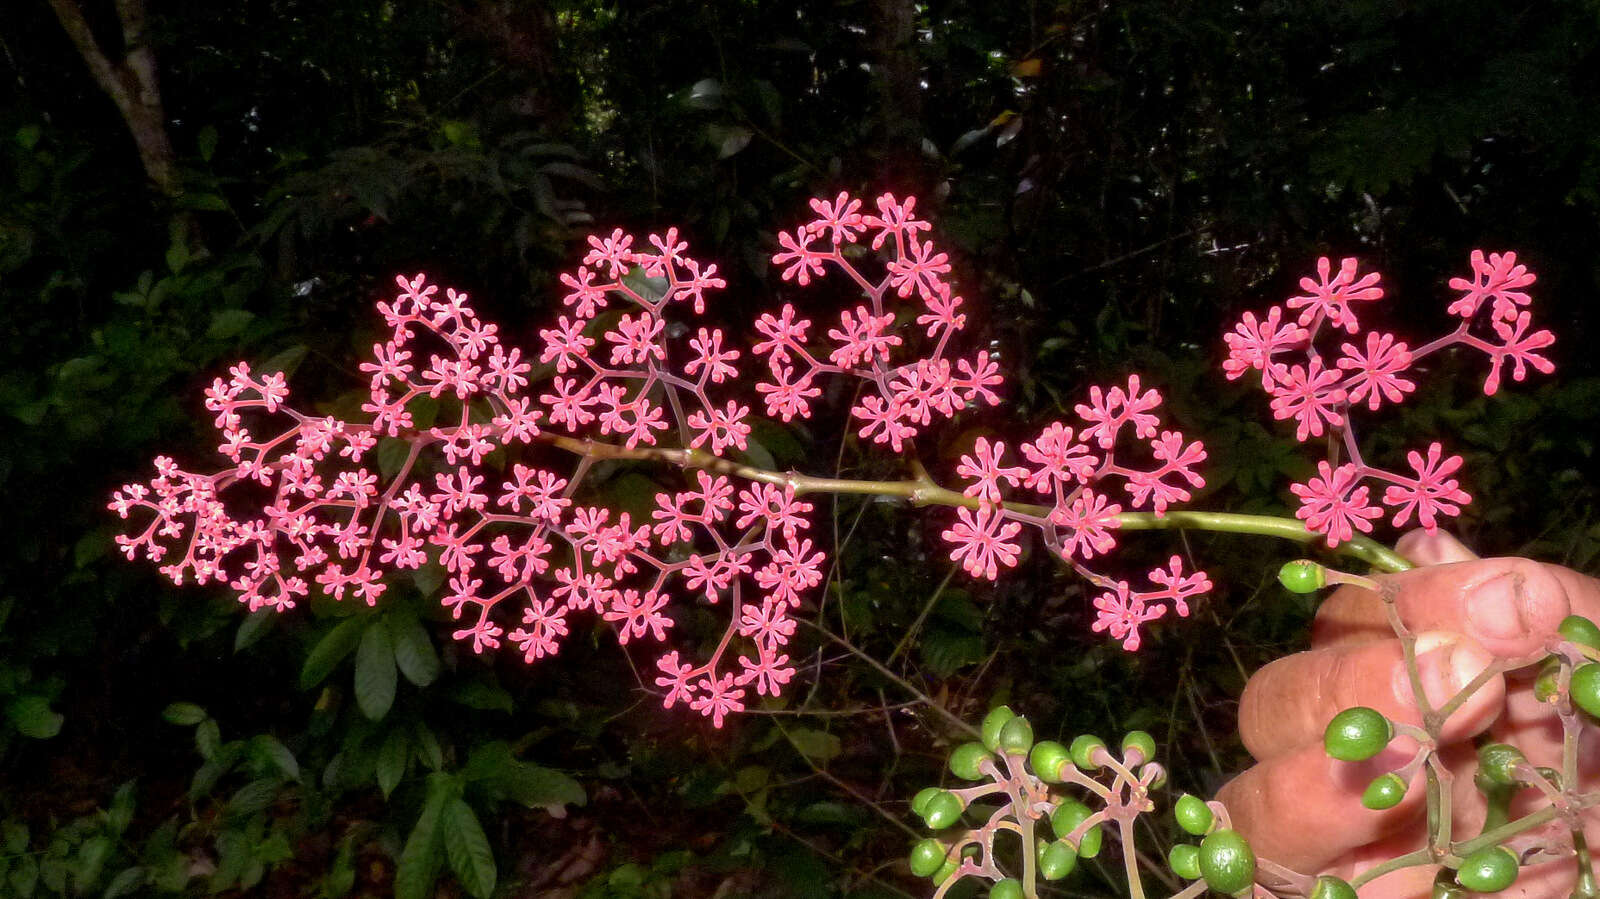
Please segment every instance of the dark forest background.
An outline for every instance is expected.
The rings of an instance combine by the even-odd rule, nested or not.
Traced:
[[[355,369],[396,273],[422,270],[470,292],[514,343],[529,344],[590,229],[681,227],[698,256],[720,262],[728,321],[780,303],[773,234],[806,218],[810,195],[915,193],[957,262],[955,277],[1012,381],[1008,407],[937,428],[917,448],[936,470],[983,433],[1013,434],[1067,410],[1088,385],[1143,371],[1212,454],[1202,506],[1282,512],[1314,460],[1271,421],[1261,397],[1220,377],[1220,334],[1240,312],[1282,300],[1321,255],[1356,255],[1386,275],[1385,322],[1407,334],[1432,333],[1471,249],[1514,249],[1537,273],[1537,319],[1558,332],[1557,371],[1484,400],[1479,360],[1441,360],[1408,410],[1370,423],[1362,439],[1376,459],[1437,437],[1468,458],[1464,537],[1484,553],[1522,553],[1591,570],[1600,562],[1594,455],[1600,400],[1595,296],[1600,276],[1600,3],[1443,0],[1260,3],[900,0],[405,0],[9,0],[0,19],[0,895],[925,896],[905,867],[911,794],[934,781],[955,734],[931,705],[972,721],[1001,700],[1029,714],[1041,736],[1150,729],[1179,789],[1208,792],[1246,761],[1233,730],[1234,701],[1250,670],[1303,644],[1311,607],[1270,580],[1292,547],[1205,536],[1129,550],[1127,567],[1181,549],[1203,562],[1220,589],[1189,621],[1162,623],[1135,658],[1091,634],[1084,588],[1039,552],[995,587],[970,583],[938,549],[939,518],[853,498],[821,504],[821,530],[839,535],[826,606],[797,638],[805,682],[787,704],[713,732],[693,715],[662,712],[611,639],[578,632],[560,656],[530,669],[511,654],[479,659],[454,644],[425,577],[376,612],[320,602],[281,617],[244,616],[222,589],[176,588],[114,553],[107,495],[164,451],[199,465],[212,451],[199,389],[235,359],[290,371],[296,396],[336,404],[363,383]],[[763,447],[779,465],[868,477],[898,464],[823,427],[762,429]],[[1067,880],[1062,895],[1117,894],[1114,851]],[[386,628],[396,661],[358,670],[371,629]],[[357,691],[396,689],[379,721],[360,712]],[[651,485],[642,469],[613,479],[618,502]],[[1140,836],[1156,861],[1173,838],[1158,825]]]

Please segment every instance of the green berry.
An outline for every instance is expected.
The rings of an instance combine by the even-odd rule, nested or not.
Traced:
[[[1309,899],[1358,899],[1356,890],[1346,881],[1340,878],[1329,875],[1325,875],[1317,878]]]
[[[1515,766],[1523,761],[1524,757],[1521,751],[1512,746],[1502,743],[1490,743],[1478,749],[1479,771],[1495,784],[1501,786],[1516,785],[1519,781],[1514,772]]]
[[[1173,872],[1183,879],[1192,881],[1200,879],[1202,875],[1199,862],[1200,851],[1198,846],[1184,843],[1180,843],[1173,846],[1168,855],[1168,862]]]
[[[1389,742],[1393,735],[1392,726],[1386,717],[1376,710],[1365,707],[1352,707],[1338,713],[1328,724],[1324,734],[1324,745],[1328,755],[1338,760],[1354,762],[1367,760],[1378,754]]]
[[[1093,814],[1092,810],[1082,803],[1070,799],[1062,801],[1051,817],[1052,828],[1058,837],[1064,840],[1084,821]],[[1082,835],[1076,848],[1079,855],[1084,858],[1092,858],[1099,854],[1103,838],[1100,824],[1095,824]]]
[[[1559,624],[1558,629],[1562,636],[1573,643],[1592,648],[1600,649],[1600,628],[1592,621],[1586,617],[1575,615],[1569,615]]]
[[[924,839],[914,846],[909,857],[910,868],[914,875],[921,877],[929,877],[936,873],[947,861],[948,851],[945,845],[934,839]]]
[[[1125,759],[1136,749],[1140,755],[1140,764],[1154,760],[1156,749],[1154,738],[1148,733],[1140,730],[1130,732],[1124,736],[1121,746],[1122,752]]]
[[[931,799],[944,791],[938,787],[928,787],[919,791],[914,797],[911,802],[911,809],[913,813],[919,816],[924,816],[927,804]]]
[[[1024,899],[1025,896],[1021,882],[1012,878],[1007,878],[995,883],[989,892],[989,899]]]
[[[1210,830],[1215,821],[1214,814],[1205,801],[1191,794],[1182,794],[1174,805],[1174,814],[1178,824],[1187,833],[1197,836],[1203,836]]]
[[[928,800],[922,813],[923,818],[929,828],[939,830],[956,823],[964,810],[961,800],[952,793],[944,790],[937,795]]]
[[[1000,742],[1000,735],[1001,731],[1007,723],[1017,716],[1008,706],[1002,705],[990,711],[983,720],[981,725],[982,741],[985,747],[993,751],[999,750]]]
[[[1062,768],[1071,762],[1069,749],[1058,742],[1049,740],[1036,743],[1029,755],[1029,764],[1035,774],[1047,783],[1057,783],[1062,780],[1061,773]]]
[[[1362,803],[1366,808],[1374,810],[1384,810],[1392,808],[1401,802],[1407,792],[1407,784],[1395,772],[1388,772],[1374,779],[1365,790],[1362,797]]]
[[[959,867],[959,863],[954,859],[947,859],[944,863],[931,877],[932,882],[936,885],[941,884],[952,876]]]
[[[1256,862],[1254,854],[1245,838],[1235,831],[1226,829],[1213,832],[1202,841],[1199,851],[1199,867],[1206,884],[1215,891],[1230,895],[1249,888],[1253,884],[1256,870]]]
[[[1539,671],[1534,684],[1534,696],[1540,702],[1554,702],[1559,694],[1559,677],[1561,666],[1560,660],[1553,657],[1546,661]]]
[[[1468,890],[1483,893],[1500,891],[1508,887],[1516,880],[1518,873],[1518,860],[1516,855],[1503,846],[1494,846],[1472,854],[1464,859],[1456,875],[1457,881]]]
[[[1077,767],[1086,771],[1098,770],[1102,765],[1091,760],[1095,750],[1105,746],[1105,742],[1095,735],[1084,734],[1075,738],[1071,744],[1070,751],[1073,762]]]
[[[1326,569],[1317,563],[1307,560],[1298,560],[1287,563],[1281,568],[1278,576],[1281,584],[1291,592],[1302,594],[1310,594],[1326,585]]]
[[[1008,721],[1001,729],[999,737],[1000,748],[1009,753],[1021,755],[1027,754],[1033,745],[1034,739],[1033,729],[1025,717],[1017,716]]]
[[[1069,875],[1076,867],[1078,855],[1070,845],[1059,840],[1046,843],[1040,842],[1038,858],[1040,875],[1047,881],[1059,880]]]
[[[991,760],[995,757],[981,744],[976,742],[969,742],[957,747],[950,756],[949,768],[954,775],[964,780],[973,781],[982,779],[984,775],[980,768],[983,763]]]
[[[1587,663],[1577,667],[1572,673],[1570,683],[1571,700],[1590,715],[1600,717],[1600,664]]]

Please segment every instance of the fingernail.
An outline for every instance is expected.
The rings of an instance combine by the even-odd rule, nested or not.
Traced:
[[[1457,636],[1446,633],[1430,632],[1419,635],[1414,648],[1417,659],[1418,673],[1430,705],[1437,707],[1451,699],[1457,692],[1470,683],[1493,662],[1493,657],[1470,642],[1462,642]],[[1396,696],[1408,706],[1415,707],[1415,699],[1409,677],[1403,662],[1396,666],[1393,686]]]
[[[1525,598],[1521,578],[1509,572],[1486,581],[1473,590],[1467,601],[1467,611],[1470,628],[1475,634],[1492,639],[1506,640],[1520,638],[1529,633],[1524,616]]]

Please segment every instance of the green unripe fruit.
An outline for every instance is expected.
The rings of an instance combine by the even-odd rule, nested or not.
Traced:
[[[1309,899],[1358,899],[1358,895],[1355,889],[1346,881],[1340,878],[1328,875],[1318,877],[1316,881]]]
[[[1281,584],[1291,592],[1302,594],[1312,593],[1326,585],[1326,569],[1317,563],[1307,560],[1298,560],[1287,563],[1281,568],[1278,576]]]
[[[1600,717],[1600,664],[1587,663],[1577,667],[1572,673],[1570,683],[1570,691],[1573,702],[1590,715]]]
[[[1374,810],[1384,810],[1392,808],[1402,802],[1407,790],[1407,785],[1395,772],[1388,772],[1374,779],[1365,790],[1362,797],[1362,803],[1366,808]]]
[[[1211,828],[1215,820],[1215,815],[1203,799],[1191,794],[1182,794],[1174,805],[1174,814],[1178,824],[1187,833],[1197,836],[1204,836]]]
[[[1122,741],[1121,747],[1124,758],[1128,758],[1130,753],[1136,750],[1141,754],[1139,764],[1151,761],[1155,756],[1156,748],[1154,738],[1148,732],[1136,730],[1125,735]]]
[[[1046,843],[1041,841],[1038,855],[1039,873],[1047,881],[1059,880],[1069,875],[1076,867],[1078,855],[1068,843],[1057,840]]]
[[[1576,644],[1600,650],[1600,628],[1595,623],[1586,617],[1575,615],[1570,615],[1563,620],[1558,627],[1558,631],[1566,639]]]
[[[984,775],[980,768],[983,763],[995,758],[981,743],[969,742],[957,747],[952,753],[949,760],[949,768],[954,775],[964,780],[973,781],[982,779]]]
[[[1215,891],[1231,895],[1250,888],[1254,881],[1256,869],[1255,857],[1248,843],[1242,835],[1232,830],[1219,830],[1210,834],[1202,841],[1199,851],[1199,867],[1206,884]]]
[[[1534,684],[1534,695],[1538,701],[1547,703],[1555,701],[1559,692],[1559,676],[1561,665],[1559,660],[1553,657],[1546,661],[1539,671]]]
[[[936,873],[948,860],[948,851],[945,845],[934,839],[924,839],[914,846],[909,857],[910,868],[913,874],[920,877],[929,877]]]
[[[1017,716],[1008,721],[1001,729],[999,737],[1000,748],[1006,752],[1021,755],[1027,754],[1034,744],[1034,734],[1031,725],[1025,717]]]
[[[1018,880],[1010,878],[996,882],[989,892],[989,899],[1026,899],[1022,885]]]
[[[1389,742],[1393,735],[1392,726],[1386,717],[1376,710],[1365,707],[1353,707],[1340,712],[1328,724],[1324,734],[1324,745],[1328,755],[1338,760],[1352,762],[1368,760],[1378,754]]]
[[[1088,806],[1074,800],[1064,800],[1052,815],[1051,820],[1052,827],[1056,835],[1064,841],[1084,821],[1094,813]],[[1096,824],[1084,832],[1076,848],[1078,855],[1084,858],[1094,858],[1100,851],[1103,837],[1100,825]]]
[[[1035,744],[1029,756],[1029,764],[1035,774],[1047,783],[1057,783],[1062,780],[1061,769],[1072,762],[1068,748],[1056,741],[1046,740]]]
[[[1472,854],[1464,859],[1456,874],[1457,881],[1468,890],[1484,893],[1500,891],[1510,886],[1518,876],[1518,857],[1503,846],[1494,846]]]
[[[1515,766],[1523,761],[1524,757],[1521,751],[1512,746],[1502,743],[1490,743],[1478,749],[1479,772],[1483,774],[1493,783],[1500,786],[1510,786],[1520,782],[1514,772]]]
[[[1070,746],[1070,752],[1073,762],[1077,767],[1086,771],[1098,770],[1102,765],[1091,760],[1094,751],[1105,746],[1105,742],[1095,735],[1084,734],[1075,738]]]
[[[931,799],[944,791],[938,787],[928,787],[919,791],[914,797],[911,802],[911,809],[913,813],[919,816],[924,816],[927,804]]]
[[[929,828],[939,830],[956,823],[964,810],[961,800],[952,793],[944,790],[937,795],[928,800],[922,813],[923,818]]]
[[[1000,733],[1004,726],[1017,715],[1007,706],[1002,705],[993,709],[986,715],[981,724],[982,742],[990,751],[997,751],[1000,745]]]
[[[936,885],[941,884],[950,878],[956,871],[959,867],[959,863],[953,859],[947,859],[944,863],[931,877],[932,882]]]
[[[1180,843],[1173,846],[1168,855],[1168,863],[1173,872],[1183,879],[1192,881],[1200,879],[1202,875],[1199,862],[1200,851],[1198,846],[1184,843]]]

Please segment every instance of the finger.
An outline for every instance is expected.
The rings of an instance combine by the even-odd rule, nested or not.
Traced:
[[[1496,657],[1515,658],[1527,655],[1542,646],[1571,608],[1567,590],[1555,567],[1517,558],[1500,558],[1447,563],[1376,577],[1382,590],[1391,597],[1401,621],[1413,631],[1448,630],[1466,633]],[[1313,625],[1313,646],[1320,647],[1393,638],[1384,601],[1372,591],[1347,586],[1335,592],[1323,604]]]
[[[1320,745],[1328,721],[1344,709],[1359,705],[1373,708],[1395,721],[1421,726],[1422,720],[1399,641],[1392,638],[1386,641],[1313,650],[1277,659],[1257,672],[1245,686],[1239,713],[1241,735],[1246,747],[1258,761],[1291,752],[1310,742]],[[1491,665],[1495,659],[1469,638],[1446,632],[1431,632],[1419,636],[1416,646],[1418,672],[1429,704],[1437,709]],[[1482,731],[1495,720],[1505,699],[1504,677],[1494,676],[1470,696],[1446,721],[1441,736],[1447,741],[1461,740]]]
[[[1396,543],[1395,551],[1418,567],[1474,560],[1481,558],[1453,535],[1440,529],[1430,533],[1422,529],[1415,529],[1403,535]]]
[[[1421,776],[1415,779],[1403,800],[1391,810],[1371,811],[1360,803],[1362,793],[1374,777],[1404,765],[1415,752],[1416,742],[1402,737],[1372,759],[1353,764],[1328,757],[1319,742],[1302,745],[1299,749],[1257,764],[1226,784],[1217,795],[1229,811],[1233,826],[1245,835],[1258,855],[1299,871],[1321,871],[1358,847],[1419,827],[1426,808]]]

